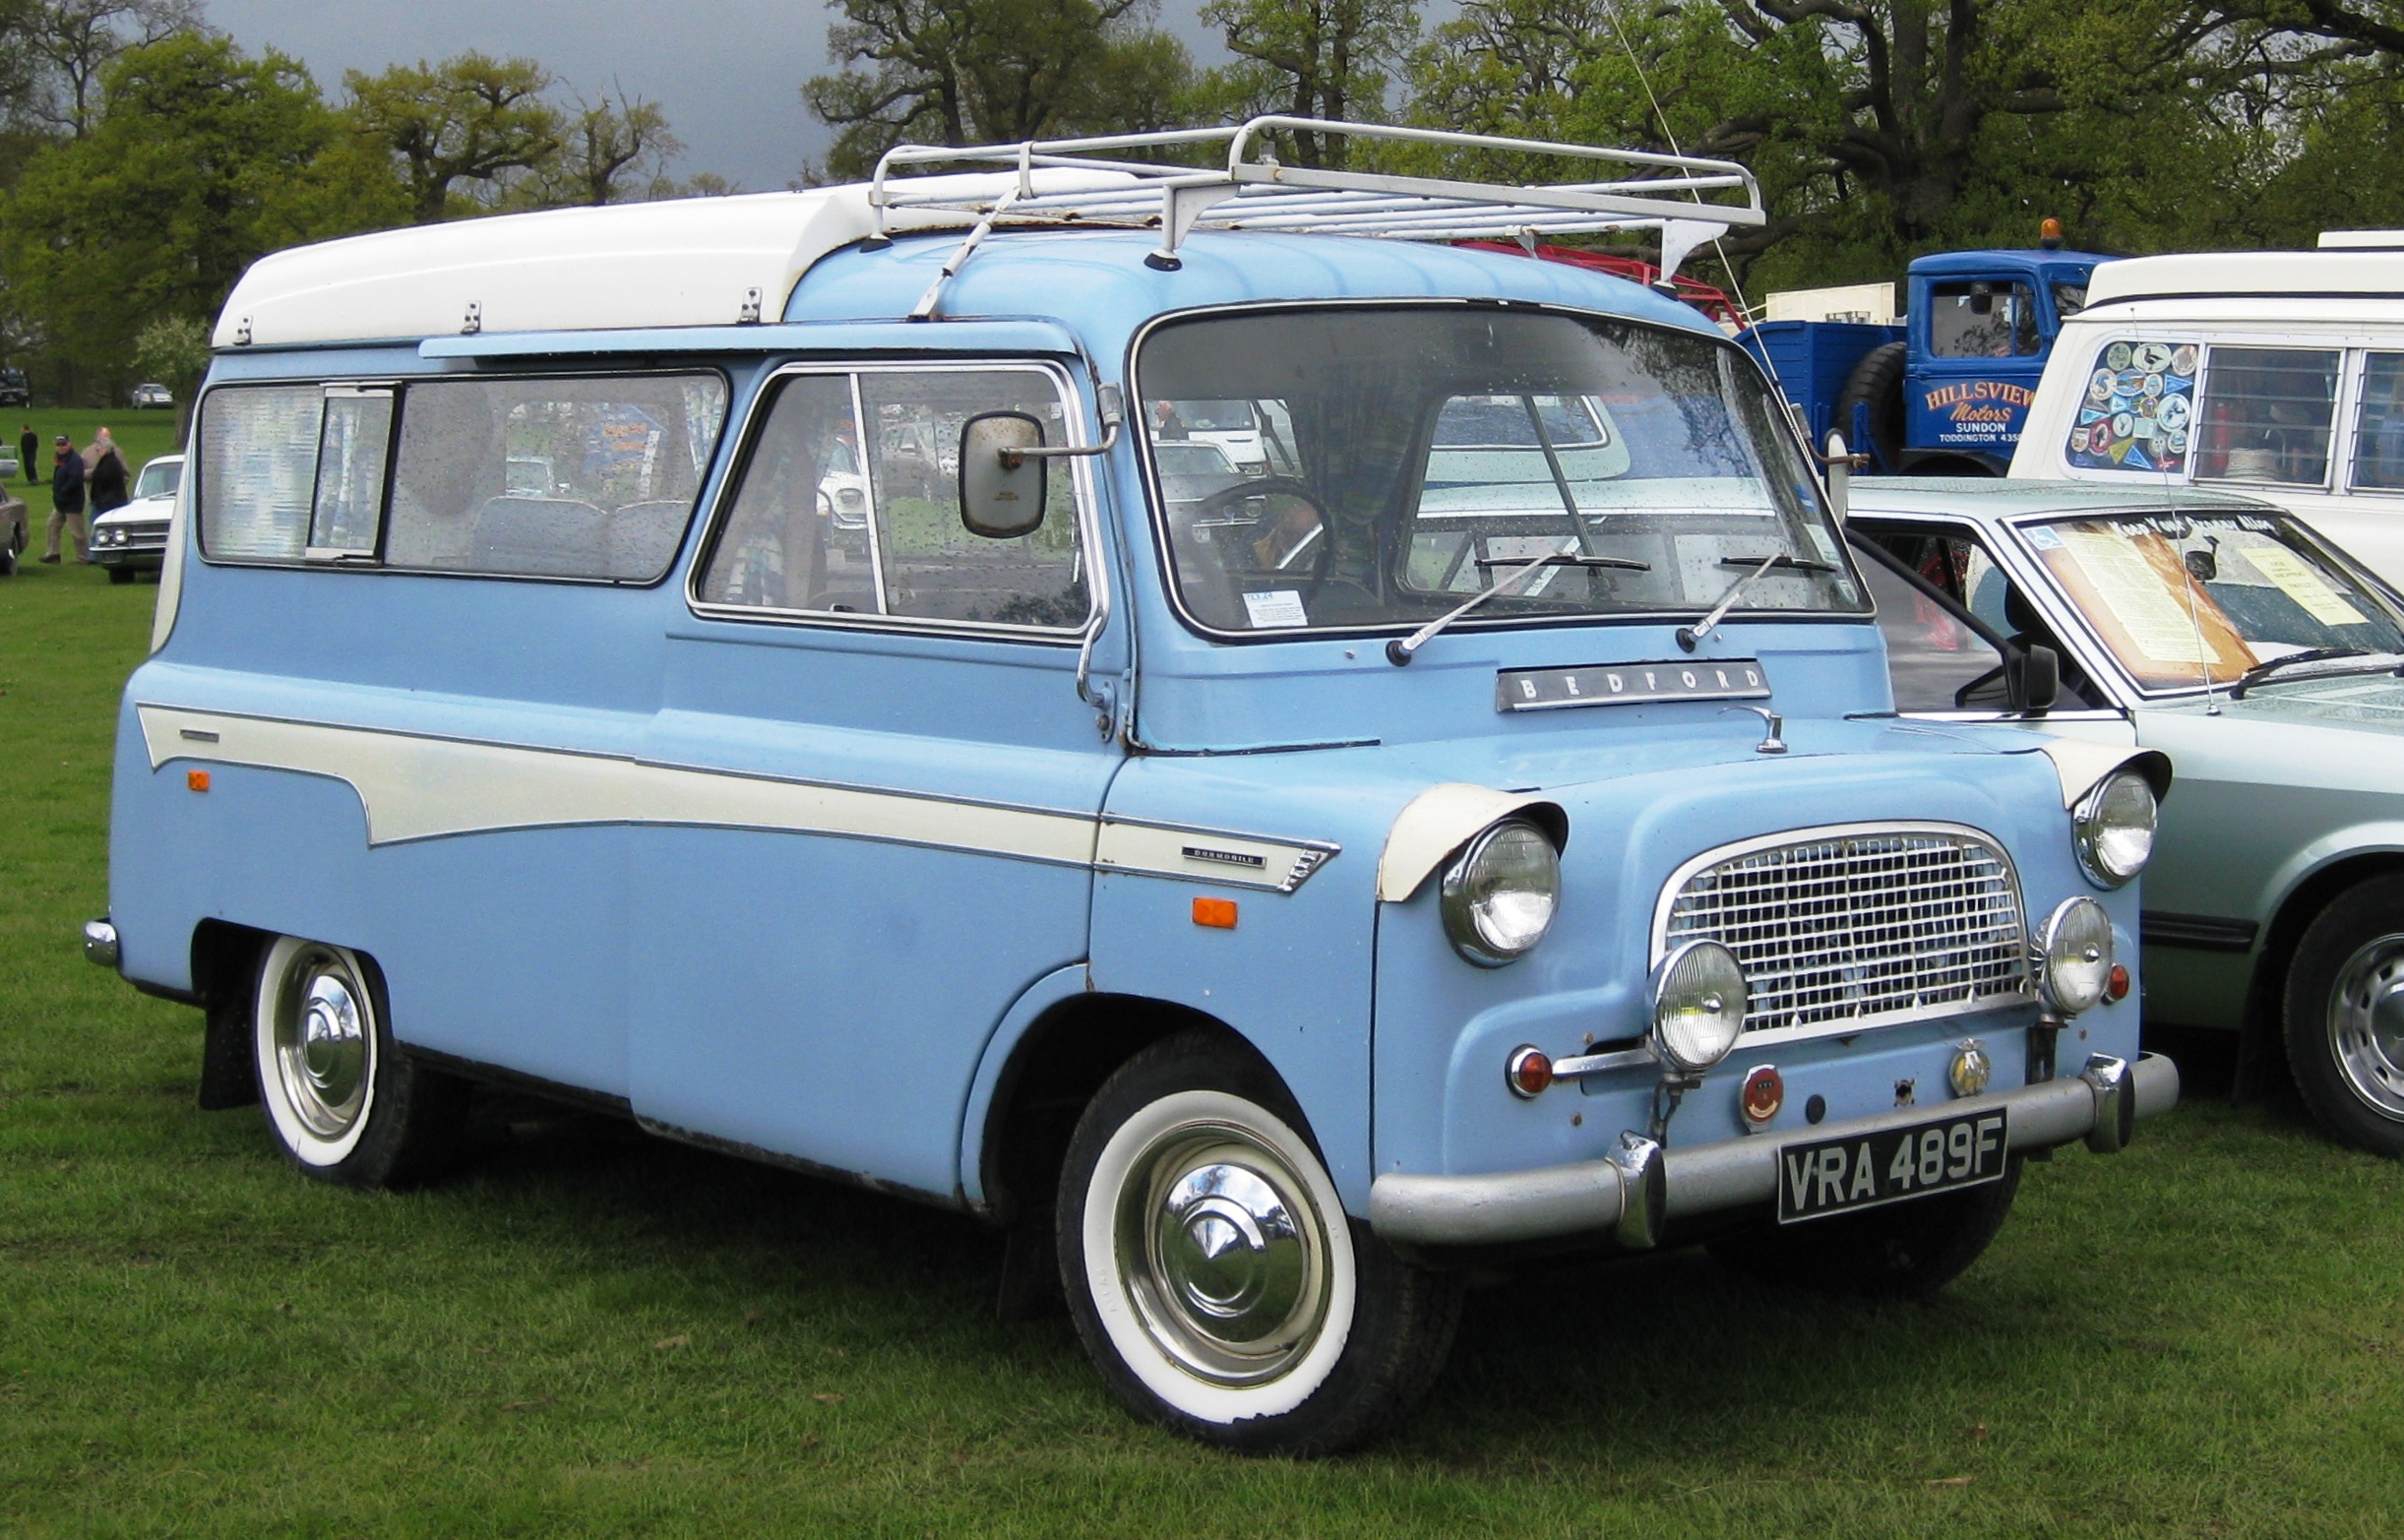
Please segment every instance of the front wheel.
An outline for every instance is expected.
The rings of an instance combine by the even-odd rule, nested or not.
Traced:
[[[1062,1178],[1057,1230],[1063,1278],[1079,1336],[1116,1393],[1140,1416],[1200,1440],[1250,1452],[1320,1455],[1374,1438],[1417,1401],[1443,1365],[1457,1321],[1459,1294],[1453,1281],[1409,1266],[1347,1214],[1284,1089],[1266,1069],[1208,1033],[1185,1033],[1151,1046],[1120,1069],[1089,1103],[1073,1138]]]
[[[396,1047],[387,1021],[380,979],[369,960],[347,949],[286,936],[277,939],[263,957],[253,1007],[253,1044],[261,1101],[276,1143],[295,1166],[319,1179],[358,1188],[401,1186],[436,1175],[461,1140],[469,1093],[464,1083],[412,1063]]]
[[[2290,964],[2284,1004],[2284,1028],[2291,1068],[2302,1098],[2325,1132],[2347,1144],[2388,1156],[2404,1155],[2404,877],[2389,876],[2363,882],[2339,896],[2305,930]]]
[[[2008,1159],[2003,1179],[1959,1191],[1906,1201],[1855,1213],[1758,1229],[1711,1243],[1711,1252],[1723,1263],[1765,1281],[1796,1284],[1826,1293],[1868,1298],[1928,1298],[1967,1269],[1988,1248],[2006,1219],[2019,1183],[2022,1161]]]

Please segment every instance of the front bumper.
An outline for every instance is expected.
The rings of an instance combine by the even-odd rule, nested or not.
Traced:
[[[1369,1218],[1373,1231],[1393,1244],[1439,1248],[1500,1246],[1606,1234],[1630,1250],[1652,1245],[1666,1221],[1769,1204],[1776,1201],[1780,1152],[1787,1145],[1862,1136],[1994,1107],[2008,1107],[2011,1149],[2045,1149],[2080,1140],[2103,1152],[2124,1146],[2136,1119],[2165,1113],[2177,1104],[2181,1085],[2177,1067],[2165,1056],[2147,1054],[2132,1063],[2098,1054],[2080,1074],[1991,1094],[1811,1127],[1782,1137],[1753,1136],[1670,1149],[1629,1134],[1607,1159],[1530,1170],[1464,1176],[1382,1174],[1372,1184]]]

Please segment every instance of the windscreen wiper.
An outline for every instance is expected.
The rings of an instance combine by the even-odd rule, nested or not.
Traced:
[[[2351,658],[2380,658],[2379,668],[2388,667],[2384,660],[2396,655],[2353,647],[2325,647],[2306,649],[2267,660],[2249,669],[2241,676],[2230,691],[2231,701],[2242,700],[2250,687],[2292,665]]]
[[[1751,569],[1732,585],[1695,625],[1679,629],[1675,637],[1682,649],[1692,653],[1754,583],[1777,568],[1832,574],[1838,570],[1833,564],[1807,557],[1799,557],[1784,553],[1774,553],[1764,558],[1747,556],[1722,558],[1721,566],[1745,566]]]
[[[1513,591],[1534,574],[1547,568],[1568,567],[1650,572],[1650,563],[1618,557],[1583,555],[1566,552],[1528,558],[1479,559],[1475,564],[1481,571],[1498,566],[1514,569],[1469,599],[1404,638],[1389,640],[1385,653],[1394,666],[1407,665],[1420,647],[1454,622],[1496,596]]]

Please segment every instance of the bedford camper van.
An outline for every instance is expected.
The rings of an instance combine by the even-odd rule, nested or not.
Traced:
[[[115,770],[110,913],[86,931],[91,956],[208,1013],[204,1097],[262,1103],[270,1138],[302,1173],[357,1187],[424,1179],[453,1154],[471,1086],[516,1085],[617,1112],[652,1132],[983,1216],[1009,1231],[1008,1297],[1061,1295],[1112,1388],[1142,1416],[1238,1448],[1318,1451],[1369,1437],[1430,1384],[1449,1342],[1463,1270],[1545,1251],[1712,1243],[1731,1263],[1858,1293],[1926,1293],[1967,1266],[2003,1223],[2028,1156],[2071,1141],[2109,1152],[2178,1095],[2173,1067],[2138,1053],[2134,930],[2163,767],[2133,751],[1896,718],[1873,610],[1808,458],[1753,362],[1686,305],[1621,279],[1445,244],[1455,236],[1662,226],[1672,247],[1762,216],[1749,175],[1725,163],[1275,120],[1161,139],[892,153],[871,186],[489,218],[349,239],[267,258],[241,281],[217,325],[149,658],[125,690]],[[1506,188],[1278,165],[1269,136],[1299,129],[1583,157],[1571,185]],[[1254,460],[1168,424],[1246,420],[1280,442]],[[1199,171],[1136,157],[1167,143],[1223,158]]]
[[[2120,486],[2214,486],[2268,499],[2291,510],[2392,585],[2404,584],[2404,233],[2331,232],[2318,251],[2178,255],[2123,260],[2095,269],[2083,312],[2065,322],[2009,470],[2016,477],[2087,479]]]

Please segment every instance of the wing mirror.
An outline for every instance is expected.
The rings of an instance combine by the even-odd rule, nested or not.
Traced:
[[[1825,456],[1825,489],[1831,512],[1840,528],[1849,517],[1849,483],[1855,458],[1850,452],[1841,432],[1832,429],[1827,438]]]
[[[2055,648],[2040,644],[2007,651],[2003,663],[2006,700],[2009,709],[2015,712],[2040,714],[2050,709],[2058,701],[2060,690],[2060,657]]]
[[[959,509],[962,524],[969,532],[990,539],[1016,538],[1033,532],[1043,522],[1047,500],[1047,477],[1043,426],[1033,415],[1017,411],[994,411],[971,417],[962,425],[958,468]]]

